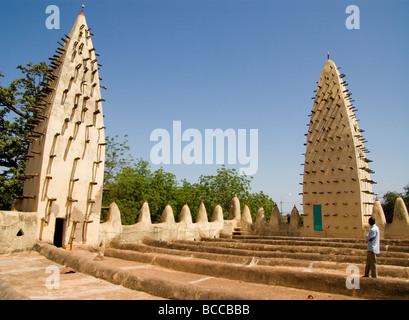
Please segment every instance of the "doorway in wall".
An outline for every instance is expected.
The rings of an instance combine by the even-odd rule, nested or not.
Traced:
[[[56,218],[55,225],[54,237],[53,244],[57,247],[62,247],[63,243],[64,236],[65,232],[65,219],[61,218]]]
[[[314,230],[317,231],[322,231],[322,210],[321,205],[313,205],[313,216]]]

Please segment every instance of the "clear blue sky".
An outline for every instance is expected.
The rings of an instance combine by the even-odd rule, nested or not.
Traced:
[[[302,211],[300,194],[305,147],[308,118],[317,81],[329,51],[333,61],[342,68],[358,109],[357,118],[367,140],[368,157],[374,161],[370,166],[376,173],[371,177],[378,182],[373,190],[380,195],[387,191],[401,191],[409,182],[409,109],[407,96],[409,91],[409,1],[241,1],[229,0],[96,1],[12,1],[0,0],[0,70],[5,76],[1,81],[3,87],[19,76],[15,68],[19,64],[44,61],[53,54],[61,37],[69,33],[83,3],[88,24],[94,34],[93,43],[100,56],[102,84],[108,87],[108,91],[103,91],[106,134],[110,136],[128,134],[133,157],[150,161],[150,150],[157,143],[149,141],[151,132],[158,128],[166,128],[171,134],[173,121],[181,120],[183,130],[194,127],[204,135],[204,129],[258,129],[258,170],[251,185],[254,191],[262,190],[278,202],[283,201],[283,211],[288,212],[294,204]],[[163,165],[166,171],[173,172],[179,178],[194,181],[202,174],[214,174],[218,165],[181,165]],[[47,5],[57,5],[60,10],[60,30],[47,30],[45,23],[48,16],[45,12]],[[352,3],[360,8],[360,30],[348,30],[344,23],[349,15],[344,11]]]

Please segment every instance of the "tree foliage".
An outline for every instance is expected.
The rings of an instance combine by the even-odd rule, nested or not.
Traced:
[[[18,178],[24,173],[25,167],[25,158],[28,148],[28,137],[34,124],[38,111],[36,107],[39,100],[44,94],[43,89],[43,82],[50,69],[45,62],[34,64],[30,62],[25,66],[18,65],[17,69],[22,73],[23,77],[12,81],[8,87],[4,87],[0,85],[0,168],[1,172],[0,177],[0,208],[4,210],[11,210],[12,203],[17,195],[21,195],[23,186],[22,180]],[[0,73],[0,78],[5,76]]]
[[[165,206],[170,204],[177,218],[183,206],[187,203],[195,220],[199,210],[200,202],[204,202],[210,220],[214,209],[219,203],[222,208],[227,219],[231,201],[236,194],[239,199],[243,208],[246,203],[249,207],[254,220],[259,207],[263,206],[268,217],[275,202],[262,192],[252,194],[250,189],[251,178],[239,175],[235,169],[219,168],[215,175],[201,175],[196,182],[191,183],[185,179],[178,182],[175,175],[166,171],[162,168],[152,171],[148,162],[142,159],[134,160],[127,155],[127,141],[119,143],[116,136],[107,146],[106,175],[110,175],[105,181],[110,191],[105,193],[103,199],[103,206],[108,206],[114,200],[121,211],[122,224],[133,224],[137,222],[139,211],[145,201],[148,201],[151,215],[152,222],[159,222]],[[110,158],[113,154],[112,147],[118,157],[112,162]],[[103,222],[106,217],[106,213],[101,216]]]
[[[382,206],[385,216],[386,221],[387,223],[391,223],[393,219],[393,213],[395,205],[396,200],[398,197],[400,195],[404,201],[407,208],[409,208],[409,184],[403,188],[404,192],[403,193],[399,193],[394,191],[390,191],[385,193],[382,198]]]
[[[134,160],[131,155],[128,154],[130,149],[128,145],[127,135],[124,135],[125,140],[121,143],[118,139],[120,136],[116,135],[113,137],[106,136],[105,139],[106,146],[105,159],[105,164],[104,185],[110,184],[118,173],[123,167],[128,166],[132,164]]]
[[[175,175],[165,172],[162,168],[152,171],[148,162],[141,159],[135,161],[129,154],[129,148],[127,139],[120,143],[118,136],[106,137],[107,146],[106,150],[104,186],[109,188],[111,192],[104,192],[103,205],[108,206],[112,201],[116,201],[121,211],[123,224],[136,224],[139,211],[144,201],[148,201],[153,222],[158,222],[167,203],[171,205],[175,215],[179,214],[184,204],[188,204],[195,220],[201,201],[205,204],[210,219],[216,205],[220,204],[227,219],[231,199],[237,194],[243,207],[245,202],[249,207],[254,219],[259,206],[263,206],[268,217],[273,205],[273,200],[262,192],[256,193],[251,193],[250,184],[252,177],[240,176],[235,169],[220,168],[215,175],[201,175],[197,182],[192,183],[185,180],[178,182]],[[5,210],[11,209],[13,201],[17,196],[22,194],[23,184],[21,177],[24,173],[25,167],[25,158],[27,154],[29,142],[29,136],[36,123],[37,113],[39,112],[38,103],[45,95],[44,87],[47,82],[46,78],[51,70],[45,62],[34,64],[30,62],[25,66],[20,65],[16,68],[21,72],[22,77],[11,82],[8,87],[0,86],[0,209]],[[0,72],[0,79],[4,76]],[[101,217],[106,218],[106,214]]]
[[[144,201],[148,201],[152,215],[152,221],[157,223],[160,219],[160,211],[171,201],[175,199],[176,186],[177,184],[175,176],[160,169],[153,172],[149,169],[149,163],[140,159],[131,165],[124,166],[117,172],[113,180],[108,182],[109,192],[104,193],[103,204],[106,206],[115,201],[121,211],[122,224],[132,224],[137,223],[138,213]]]

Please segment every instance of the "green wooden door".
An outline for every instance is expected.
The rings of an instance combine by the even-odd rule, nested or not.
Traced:
[[[313,214],[314,230],[318,231],[322,231],[322,210],[321,205],[313,205]]]

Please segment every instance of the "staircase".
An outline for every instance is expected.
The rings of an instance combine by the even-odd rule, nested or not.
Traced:
[[[237,236],[241,236],[242,234],[242,228],[240,227],[235,227],[232,233],[233,238],[234,237]]]
[[[353,239],[335,239],[288,237],[261,237],[239,235],[240,230],[235,230],[234,238],[204,239],[197,241],[180,240],[163,241],[146,238],[140,242],[128,243],[120,241],[112,241],[109,247],[105,248],[104,261],[89,261],[87,257],[95,257],[91,252],[79,250],[67,251],[42,243],[37,245],[37,251],[59,263],[69,265],[75,269],[133,289],[143,291],[156,296],[169,299],[237,299],[241,300],[306,299],[310,296],[319,299],[409,299],[409,241],[389,240],[382,240],[381,253],[378,259],[378,279],[362,278],[366,257],[366,245],[364,241]],[[359,289],[347,289],[346,282],[350,276],[358,276],[352,281],[359,281]],[[349,266],[355,266],[359,274],[347,272]]]

